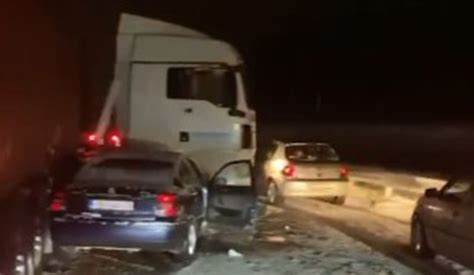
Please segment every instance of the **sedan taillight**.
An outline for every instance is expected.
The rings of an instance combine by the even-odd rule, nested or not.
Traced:
[[[156,200],[157,206],[155,210],[155,215],[159,217],[176,217],[178,213],[178,208],[176,204],[176,195],[171,193],[161,193],[156,196]]]
[[[61,192],[55,192],[53,195],[50,205],[49,209],[54,212],[60,211],[64,211],[66,209],[65,202],[65,193]]]

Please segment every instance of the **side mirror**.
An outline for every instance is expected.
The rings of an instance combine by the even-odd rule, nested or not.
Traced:
[[[246,115],[247,114],[243,111],[239,110],[235,108],[231,108],[228,113],[230,115],[228,116],[239,117],[245,117]]]
[[[439,191],[435,188],[430,188],[426,190],[425,191],[425,197],[430,198],[438,197],[439,195]]]

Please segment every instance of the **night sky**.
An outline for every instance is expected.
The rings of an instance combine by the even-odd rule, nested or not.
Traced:
[[[162,2],[137,0],[127,6],[130,11],[168,20],[202,30],[236,45],[246,59],[251,77],[251,99],[263,120],[295,120],[316,121],[421,123],[434,122],[468,122],[474,118],[473,104],[474,76],[474,45],[472,37],[474,18],[471,14],[472,7],[453,5],[451,1],[311,1],[297,1],[269,2],[256,4],[249,1],[230,2],[226,1],[184,1]]]

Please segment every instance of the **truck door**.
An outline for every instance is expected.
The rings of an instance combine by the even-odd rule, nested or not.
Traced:
[[[241,86],[239,74],[231,68],[217,65],[167,64],[133,63],[130,96],[130,137],[155,140],[186,151],[213,149],[239,149],[243,146],[252,146],[244,142],[250,143],[253,136],[249,135],[250,141],[241,139],[244,132],[252,132],[253,119],[249,119],[249,111],[246,104],[241,103],[243,99],[237,89]]]

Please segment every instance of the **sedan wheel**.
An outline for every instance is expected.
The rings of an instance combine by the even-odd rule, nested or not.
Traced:
[[[415,219],[412,224],[411,239],[411,246],[414,252],[418,255],[425,258],[431,258],[435,257],[433,252],[429,247],[427,243],[426,238],[424,227],[418,219]]]
[[[188,231],[187,244],[187,253],[189,256],[193,256],[195,254],[197,245],[197,233],[196,228],[194,224],[191,224],[191,225]]]
[[[179,253],[173,255],[174,260],[178,261],[179,262],[184,262],[185,264],[189,263],[193,261],[196,255],[197,246],[198,242],[198,234],[197,227],[195,223],[193,223],[189,226],[187,234],[185,242],[184,240],[184,245],[182,249]]]

